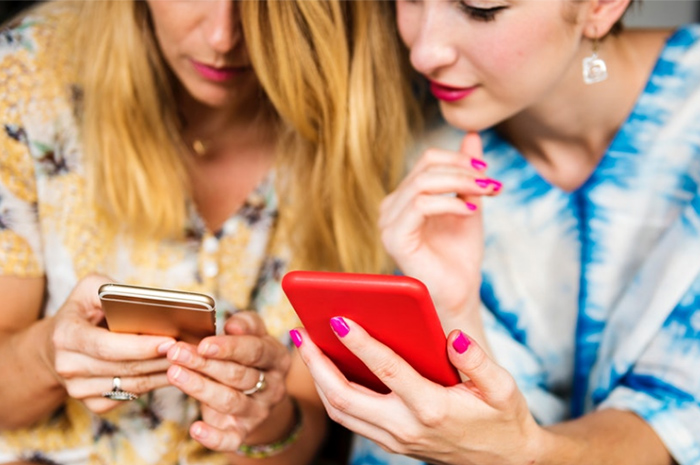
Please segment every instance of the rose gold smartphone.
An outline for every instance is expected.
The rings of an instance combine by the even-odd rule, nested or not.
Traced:
[[[112,331],[126,333],[170,336],[196,345],[202,338],[216,334],[215,319],[215,302],[213,298],[205,294],[175,290],[144,287],[111,283],[102,285],[98,291],[108,328]]]

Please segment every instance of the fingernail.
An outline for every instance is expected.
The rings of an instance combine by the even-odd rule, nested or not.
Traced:
[[[175,366],[172,372],[172,377],[177,381],[180,383],[186,383],[189,379],[189,374],[182,369],[181,367],[177,366]]]
[[[502,187],[502,183],[496,180],[488,178],[489,179],[476,179],[475,182],[479,187],[484,188],[488,188],[489,186],[493,186],[493,191],[496,192],[500,191]]]
[[[289,331],[290,337],[292,341],[297,348],[301,346],[303,341],[301,335],[298,330],[294,329],[293,329]]]
[[[487,163],[483,161],[478,159],[473,158],[472,157],[471,162],[472,167],[478,170],[483,170],[487,168]]]
[[[207,431],[198,424],[197,424],[193,426],[192,430],[192,434],[197,437],[200,438],[206,438],[208,435]]]
[[[163,354],[167,353],[170,348],[175,344],[175,341],[168,341],[159,345],[157,350],[159,354]]]
[[[454,349],[460,354],[462,354],[467,351],[472,342],[461,332],[460,333],[454,340],[452,344]]]
[[[330,324],[335,333],[340,337],[345,337],[349,333],[350,329],[345,320],[341,317],[334,317],[330,319]]]
[[[468,209],[472,211],[474,211],[478,208],[477,207],[476,205],[472,203],[466,202],[465,204]]]
[[[206,342],[202,344],[203,345],[199,348],[199,352],[203,355],[208,356],[214,356],[218,354],[220,350],[218,346],[218,345]]]
[[[184,362],[188,362],[192,359],[191,355],[188,350],[182,350],[181,347],[177,347],[174,353],[173,352],[172,360],[174,360]]]

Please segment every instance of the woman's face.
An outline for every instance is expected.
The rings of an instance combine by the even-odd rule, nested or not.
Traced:
[[[235,2],[228,0],[147,0],[155,29],[155,35],[165,60],[181,84],[194,99],[207,106],[218,108],[244,99],[257,89],[258,83],[250,63],[243,37]]]
[[[442,112],[449,123],[464,130],[480,130],[497,124],[527,108],[542,102],[571,73],[581,74],[579,53],[583,26],[578,25],[570,18],[565,18],[566,8],[573,8],[568,0],[397,0],[397,19],[400,33],[409,50],[412,66],[431,81],[431,91],[439,99]]]

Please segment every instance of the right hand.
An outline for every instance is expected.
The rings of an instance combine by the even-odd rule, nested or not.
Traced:
[[[64,304],[52,319],[52,336],[49,342],[49,365],[54,375],[70,397],[80,400],[93,412],[102,413],[119,406],[121,402],[104,398],[101,393],[112,390],[113,377],[119,376],[121,380],[121,389],[140,395],[155,389],[169,385],[166,372],[171,363],[164,356],[175,341],[168,337],[125,334],[114,333],[97,325],[104,318],[98,295],[99,286],[111,281],[102,276],[92,275],[80,280]]]
[[[480,136],[476,133],[469,133],[464,138],[459,152],[431,149],[425,152],[396,190],[384,199],[381,206],[379,223],[385,248],[405,274],[419,279],[428,287],[437,309],[443,317],[458,315],[466,308],[475,312],[479,301],[480,271],[483,254],[483,230],[481,210],[481,197],[497,194],[501,186],[499,182],[485,177]]]

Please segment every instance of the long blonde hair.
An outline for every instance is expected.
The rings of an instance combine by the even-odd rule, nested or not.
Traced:
[[[409,142],[411,117],[415,116],[409,90],[400,77],[405,68],[396,36],[391,1],[298,0],[294,1],[250,0],[239,3],[243,31],[254,70],[281,120],[282,130],[277,180],[281,218],[291,235],[295,267],[370,272],[386,271],[389,264],[378,237],[377,212],[379,202],[396,183],[402,169],[405,147]],[[81,48],[80,83],[84,92],[82,135],[88,165],[91,194],[114,227],[125,224],[143,234],[159,237],[175,237],[183,233],[190,190],[170,76],[157,47],[146,4],[142,1],[80,2],[71,31]]]

